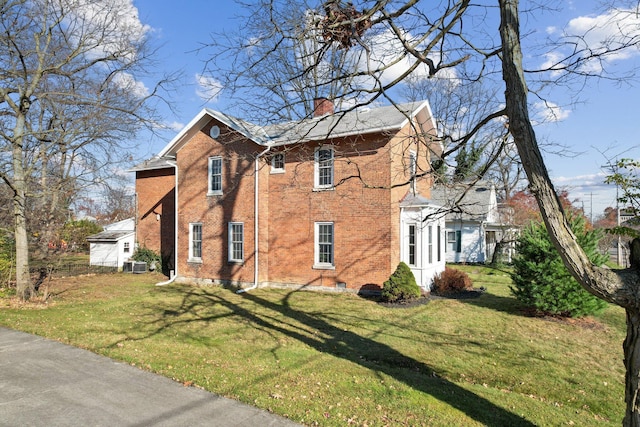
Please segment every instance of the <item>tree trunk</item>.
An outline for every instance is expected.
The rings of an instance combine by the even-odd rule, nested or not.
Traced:
[[[623,425],[632,426],[640,426],[639,394],[640,376],[640,270],[635,269],[619,270],[615,271],[592,265],[587,256],[578,244],[572,232],[546,169],[528,113],[527,97],[528,93],[522,65],[522,55],[520,43],[518,11],[518,0],[500,0],[502,55],[503,77],[506,86],[505,101],[508,124],[528,179],[531,192],[535,196],[550,237],[568,270],[586,290],[605,300],[624,307],[627,311],[627,337],[624,343],[624,352],[626,372],[626,413]]]
[[[19,298],[23,300],[29,299],[34,294],[34,288],[30,278],[29,269],[29,255],[28,238],[26,218],[26,176],[23,163],[23,152],[25,121],[25,116],[21,114],[17,116],[14,136],[12,157],[13,167],[13,203],[14,221],[15,227],[14,232],[16,252],[16,292]],[[28,111],[28,106],[24,106]],[[25,100],[23,104],[28,103]]]
[[[636,427],[640,425],[640,413],[639,409],[640,403],[640,341],[640,310],[626,309],[627,327],[627,334],[623,344],[624,356],[624,364],[626,369],[625,380],[625,394],[626,410],[623,425]]]

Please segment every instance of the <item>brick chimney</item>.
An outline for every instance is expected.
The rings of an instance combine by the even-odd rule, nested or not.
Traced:
[[[323,116],[329,114],[329,115],[334,113],[334,106],[333,102],[326,98],[321,97],[314,99],[314,112],[313,116],[318,117]]]

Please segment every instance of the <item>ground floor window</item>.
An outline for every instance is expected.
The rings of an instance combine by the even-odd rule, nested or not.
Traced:
[[[407,252],[408,257],[407,261],[410,266],[416,266],[416,228],[417,228],[415,224],[410,224],[408,227],[407,245],[408,243]]]
[[[460,229],[455,231],[447,231],[447,250],[451,252],[461,252],[461,233]]]
[[[189,261],[194,262],[202,262],[202,223],[190,223],[189,228]]]
[[[230,222],[228,231],[229,239],[229,249],[228,258],[230,262],[244,262],[244,227],[243,223],[235,222]]]
[[[314,247],[315,245],[314,263],[315,267],[322,268],[330,268],[334,266],[334,224],[331,222],[317,222],[315,225],[315,238]]]

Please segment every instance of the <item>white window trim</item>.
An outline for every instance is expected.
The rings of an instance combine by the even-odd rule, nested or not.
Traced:
[[[412,222],[406,224],[406,243],[405,247],[406,253],[406,262],[410,267],[419,268],[420,266],[420,255],[419,251],[420,247],[419,242],[420,237],[419,234],[419,228],[417,223]],[[413,246],[414,250],[414,262],[413,265],[410,261],[410,248],[411,244],[410,239],[410,229],[413,225],[414,229],[414,242]]]
[[[432,264],[433,264],[434,255],[433,250],[434,252],[433,225],[431,224],[427,226],[427,260],[427,264],[431,265]]]
[[[245,245],[244,223],[242,222],[228,222],[228,263],[244,263]],[[238,259],[234,258],[233,243],[232,237],[233,235],[232,230],[233,226],[236,226],[239,225],[242,227],[241,241],[242,247],[242,257]]]
[[[409,156],[409,170],[411,186],[411,191],[415,193],[416,191],[416,185],[417,163],[417,155],[415,151],[411,150],[410,149]]]
[[[193,253],[193,234],[194,226],[200,226],[200,251],[202,256],[203,244],[203,223],[189,223],[188,257],[188,262],[197,263],[202,263],[202,257],[195,257]]]
[[[272,156],[271,161],[271,166],[270,173],[273,174],[281,174],[285,172],[285,154],[283,153],[276,153]],[[275,165],[275,161],[277,156],[282,156],[282,159],[283,167],[276,167]]]
[[[223,162],[221,156],[213,156],[208,158],[208,178],[207,176],[208,184],[208,189],[207,196],[222,195],[223,193]],[[220,189],[215,191],[212,187],[212,165],[215,160],[220,160]]]
[[[334,189],[335,177],[335,149],[331,146],[321,146],[317,147],[314,153],[314,190],[330,190]],[[331,184],[320,184],[320,176],[319,153],[322,150],[329,150],[331,153]]]
[[[335,227],[334,222],[315,222],[314,227],[314,263],[313,268],[316,269],[335,270]],[[332,262],[330,263],[323,262],[322,264],[320,261],[320,253],[319,248],[320,244],[319,239],[319,232],[320,226],[324,225],[330,225],[332,233],[331,238],[331,254]]]

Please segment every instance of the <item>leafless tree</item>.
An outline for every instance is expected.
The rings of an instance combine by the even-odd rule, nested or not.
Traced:
[[[131,6],[120,0],[91,1],[83,0],[9,0],[0,3],[0,56],[3,66],[0,74],[0,176],[10,189],[12,197],[16,251],[17,293],[23,299],[29,298],[34,290],[29,275],[29,244],[35,230],[29,230],[28,218],[30,206],[44,213],[37,227],[50,227],[62,211],[66,212],[72,197],[78,190],[107,176],[128,157],[132,135],[143,126],[154,124],[156,102],[165,79],[150,89],[142,83],[141,78],[151,76],[153,52],[145,36],[147,30],[138,20]]]
[[[620,79],[635,78],[635,69],[626,69],[626,75],[610,73],[609,61],[640,45],[636,2],[612,2],[600,11],[602,20],[579,32],[566,32],[550,36],[541,44],[520,26],[520,17],[545,12],[540,2],[524,2],[521,10],[519,0],[501,0],[497,3],[462,0],[431,2],[416,0],[359,1],[354,4],[338,0],[319,2],[270,0],[258,3],[271,25],[260,30],[276,40],[284,40],[281,6],[298,11],[297,15],[286,13],[287,18],[313,11],[324,15],[318,28],[325,42],[318,45],[318,56],[331,51],[346,52],[359,59],[352,69],[340,68],[331,73],[330,82],[349,78],[350,83],[337,97],[349,100],[355,107],[383,100],[393,102],[401,85],[414,76],[436,78],[443,75],[463,82],[478,82],[496,97],[489,110],[477,118],[457,142],[460,147],[477,137],[489,127],[500,125],[509,131],[528,179],[530,191],[534,194],[551,237],[568,269],[589,292],[626,309],[628,330],[624,345],[627,408],[624,425],[640,425],[640,266],[625,270],[611,270],[592,265],[575,240],[545,166],[533,125],[537,120],[535,110],[540,104],[549,115],[558,110],[551,95],[566,87],[565,97],[572,102],[590,78]],[[280,58],[276,42],[248,61],[232,64],[241,68]],[[294,75],[278,76],[276,82],[287,82],[289,78],[304,76],[324,65],[318,60],[314,66],[299,67]],[[523,43],[528,57],[546,59],[545,63],[526,67],[523,63]],[[597,40],[592,38],[603,28],[611,30],[610,35]],[[252,40],[250,30],[245,40]],[[246,42],[240,49],[250,47]],[[500,151],[495,151],[494,162]]]
[[[314,109],[314,99],[323,98],[336,100],[337,106],[353,104],[354,100],[345,94],[357,78],[352,72],[361,56],[344,49],[331,49],[325,42],[320,26],[325,18],[322,9],[315,9],[306,4],[302,8],[299,0],[279,0],[277,7],[272,7],[269,1],[262,0],[257,2],[240,2],[244,16],[242,29],[235,33],[229,32],[212,34],[211,41],[201,49],[209,55],[202,74],[212,77],[208,81],[213,93],[223,90],[242,100],[236,107],[244,117],[250,117],[258,123],[279,122],[312,116]]]

